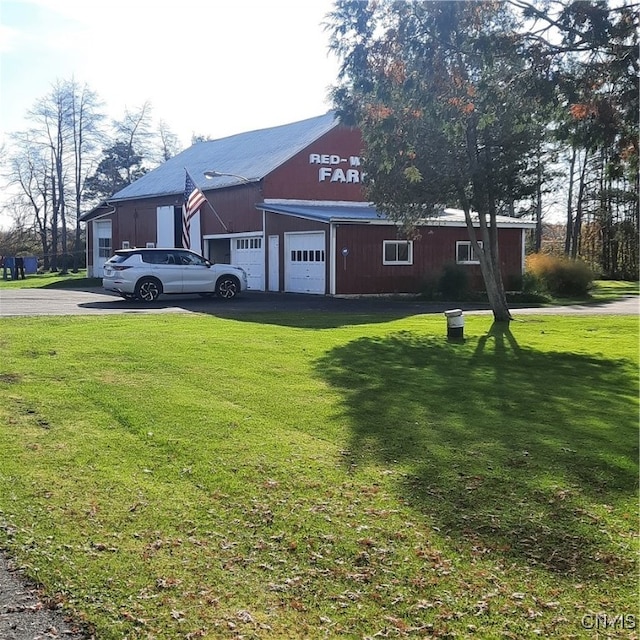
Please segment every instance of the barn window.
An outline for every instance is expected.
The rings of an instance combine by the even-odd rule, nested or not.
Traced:
[[[413,264],[413,241],[383,241],[383,265],[409,265]]]
[[[243,238],[236,240],[236,249],[241,250],[260,249],[262,245],[262,238]]]
[[[111,258],[111,237],[98,237],[98,256],[101,258]]]
[[[478,264],[479,260],[470,241],[458,241],[456,244],[456,262],[459,264]],[[478,243],[481,249],[483,245],[481,241]]]

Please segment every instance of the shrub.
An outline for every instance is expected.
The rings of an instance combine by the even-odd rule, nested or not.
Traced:
[[[531,272],[527,271],[523,275],[521,279],[522,283],[521,292],[527,294],[538,294],[542,292],[545,288],[542,282],[536,275]]]
[[[531,274],[538,282],[541,288],[554,295],[565,296],[582,296],[587,295],[594,278],[593,272],[585,263],[579,260],[572,260],[565,257],[559,257],[546,254],[532,254],[527,257],[526,262],[527,273]]]
[[[506,290],[509,292],[522,292],[524,284],[524,280],[523,276],[519,275],[509,275],[505,282]]]
[[[438,281],[434,276],[430,276],[423,279],[420,284],[420,293],[423,299],[430,301],[434,301],[440,299],[440,296],[438,288]]]
[[[463,299],[469,294],[469,277],[465,268],[455,264],[446,264],[438,280],[438,291],[445,300]]]

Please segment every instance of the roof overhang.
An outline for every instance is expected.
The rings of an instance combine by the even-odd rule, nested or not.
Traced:
[[[264,211],[302,218],[329,224],[353,224],[396,225],[395,221],[390,219],[371,203],[359,202],[265,199],[263,202],[256,204],[256,208]],[[457,209],[447,208],[442,211],[420,221],[419,226],[438,227],[466,227],[464,211]],[[497,228],[535,229],[535,222],[504,216],[497,216]],[[477,214],[475,214],[474,226],[479,226]]]
[[[111,203],[105,201],[101,203],[95,207],[91,210],[83,214],[79,218],[79,222],[88,222],[115,213],[115,207],[110,204]]]

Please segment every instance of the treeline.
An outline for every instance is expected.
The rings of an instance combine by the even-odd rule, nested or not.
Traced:
[[[570,258],[583,257],[601,277],[638,278],[638,75],[638,3],[622,0],[524,0],[439,2],[376,0],[337,0],[327,22],[332,49],[340,60],[339,81],[332,93],[342,115],[362,130],[367,150],[362,163],[367,174],[366,195],[407,230],[436,207],[455,203],[466,212],[476,211],[484,251],[475,241],[472,225],[469,234],[482,269],[487,291],[495,283],[496,301],[502,302],[498,252],[492,229],[497,215],[525,215],[537,222],[531,250],[542,251],[545,218],[564,219],[564,240],[559,251]]]
[[[54,82],[49,93],[40,99],[26,115],[27,129],[11,134],[8,148],[3,149],[1,170],[4,183],[3,213],[12,219],[12,227],[0,234],[0,255],[33,254],[40,256],[44,270],[76,270],[84,266],[84,235],[79,219],[81,214],[134,181],[181,150],[177,138],[163,120],[154,126],[151,103],[147,102],[135,109],[126,109],[121,119],[109,121],[103,111],[103,104],[98,95],[86,85],[80,85],[74,79]]]
[[[564,254],[572,258],[581,257],[599,274],[609,278],[638,279],[639,186],[638,145],[639,92],[638,27],[638,3],[596,2],[577,2],[556,14],[565,33],[563,44],[558,46],[559,97],[563,100],[556,104],[551,141],[564,159],[566,224]]]

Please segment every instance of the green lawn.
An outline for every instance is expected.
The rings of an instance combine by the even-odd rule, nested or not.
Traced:
[[[231,320],[204,315],[122,316],[6,319],[0,325],[0,542],[50,594],[105,639],[399,637],[450,638],[595,638],[593,614],[637,614],[638,452],[638,317],[525,317],[506,331],[492,327],[489,316],[466,315],[465,343],[447,342],[441,315],[404,318],[264,313]],[[629,638],[631,632],[620,624],[598,637]]]
[[[594,287],[592,293],[592,297],[596,300],[607,300],[616,299],[621,296],[632,295],[640,295],[639,282],[625,281],[603,280],[594,281]]]
[[[9,278],[5,281],[0,274],[0,289],[41,288],[68,288],[99,287],[103,284],[101,278],[87,278],[87,273],[85,268],[77,273],[70,272],[66,274],[56,273],[28,274],[24,279],[19,279],[13,280]]]

